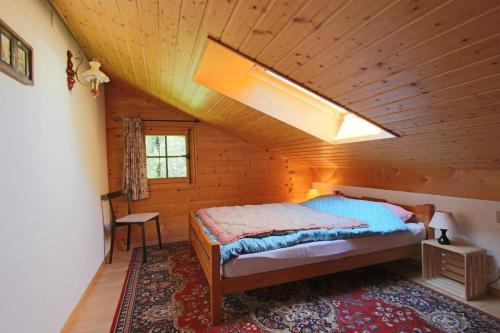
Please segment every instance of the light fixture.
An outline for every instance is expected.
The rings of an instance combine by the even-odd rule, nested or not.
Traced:
[[[313,188],[308,191],[307,200],[310,200],[320,195],[318,190]]]
[[[83,57],[75,57],[75,59],[80,61],[76,69],[77,70],[73,70],[73,65],[71,59],[73,57],[72,53],[68,49],[67,54],[67,67],[66,71],[68,76],[67,80],[68,82],[68,88],[71,92],[75,81],[74,78],[75,76],[77,81],[84,85],[90,86],[92,96],[97,97],[99,94],[99,85],[102,83],[106,83],[110,82],[109,77],[100,70],[101,63],[96,59],[92,59],[89,63],[90,68],[81,74],[78,73],[81,65],[83,61]]]
[[[429,227],[436,229],[441,229],[441,235],[438,239],[438,243],[444,245],[450,245],[450,241],[446,235],[447,230],[454,229],[456,226],[456,222],[454,217],[452,213],[443,211],[436,211],[431,220]]]
[[[100,83],[106,83],[110,82],[109,77],[104,74],[100,69],[101,64],[98,60],[94,59],[89,62],[90,68],[81,75],[82,79],[90,85],[91,89],[91,94],[96,98],[99,94],[98,88]],[[78,78],[78,67],[77,69],[77,80]]]

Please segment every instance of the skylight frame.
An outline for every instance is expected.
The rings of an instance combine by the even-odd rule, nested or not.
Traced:
[[[291,80],[272,70],[264,67],[264,72],[277,79],[293,87],[325,104],[329,107],[333,108],[338,112],[345,114],[352,113],[340,105],[330,100],[325,98],[318,94],[298,84]]]
[[[215,39],[208,37],[204,52],[198,64],[193,77],[194,81],[208,88],[224,95],[331,144],[347,143],[392,138],[399,136],[392,132],[337,103],[279,73]]]

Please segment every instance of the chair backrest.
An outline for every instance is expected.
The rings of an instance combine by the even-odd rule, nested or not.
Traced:
[[[117,219],[113,204],[113,199],[117,198],[122,197],[122,198],[126,196],[127,204],[127,210],[128,214],[132,214],[131,198],[131,194],[129,190],[120,190],[122,191],[117,191],[108,193],[103,196],[104,197],[109,201],[110,208],[112,217],[112,223],[116,222],[116,218]]]

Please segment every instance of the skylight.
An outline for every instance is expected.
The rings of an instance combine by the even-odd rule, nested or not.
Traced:
[[[395,137],[392,134],[354,114],[337,104],[295,83],[275,72],[258,64],[221,44],[209,39],[204,53],[194,77],[195,81],[209,88],[238,101],[332,144],[363,141]]]

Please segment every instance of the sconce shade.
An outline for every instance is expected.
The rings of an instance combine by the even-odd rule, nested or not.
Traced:
[[[110,81],[108,76],[107,76],[101,71],[100,70],[101,63],[96,60],[89,61],[90,69],[86,71],[81,75],[82,79],[83,79],[89,83],[95,80],[96,80],[100,83],[106,83]]]
[[[313,188],[308,191],[307,200],[313,199],[314,198],[318,196],[319,196],[319,192],[318,190]]]
[[[429,225],[431,227],[437,229],[441,229],[448,230],[456,228],[456,222],[454,217],[452,213],[443,211],[436,211],[433,216]]]

